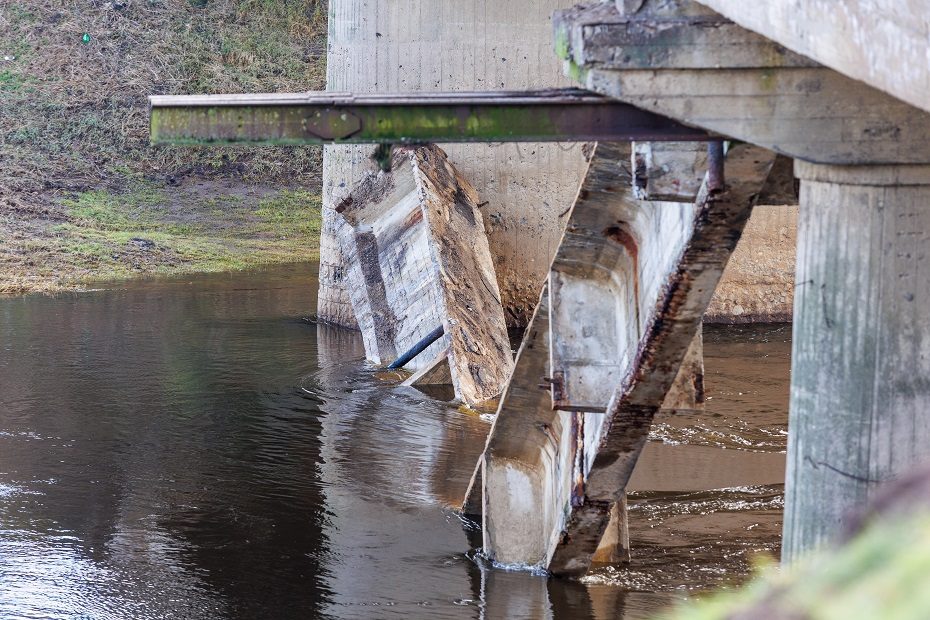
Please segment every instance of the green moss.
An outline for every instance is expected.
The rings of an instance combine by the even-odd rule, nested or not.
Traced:
[[[24,80],[22,76],[9,70],[0,71],[0,92],[7,92],[9,93],[16,92],[22,89],[24,82]]]
[[[555,33],[554,50],[557,57],[564,60],[568,60],[570,56],[570,48],[568,32],[565,28],[559,28]]]
[[[587,70],[573,61],[569,60],[567,63],[566,75],[580,84],[587,84]]]
[[[79,193],[75,198],[64,200],[63,205],[67,208],[70,220],[82,227],[113,231],[142,231],[151,230],[163,224],[159,219],[165,209],[164,204],[165,198],[160,192],[151,187],[142,186],[129,193],[119,194],[104,190],[95,190]]]
[[[319,235],[321,224],[321,199],[319,195],[311,192],[299,190],[291,191],[285,190],[280,192],[275,196],[261,200],[253,213],[261,220],[264,230],[283,237],[298,235],[306,238],[315,235]]]
[[[204,197],[169,194],[148,183],[138,182],[129,192],[119,193],[97,190],[79,193],[67,201],[68,221],[51,227],[49,237],[31,241],[28,251],[50,265],[59,262],[67,266],[67,276],[59,276],[64,284],[135,277],[142,273],[169,274],[231,270],[278,262],[308,261],[318,258],[318,238],[321,222],[321,200],[319,194],[303,190],[283,190],[272,192],[254,202],[249,202],[241,195],[212,194]]]

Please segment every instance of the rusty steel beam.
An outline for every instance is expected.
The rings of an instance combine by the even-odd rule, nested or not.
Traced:
[[[483,142],[610,141],[703,141],[715,139],[712,134],[627,104],[578,89],[517,92],[475,92],[360,95],[317,92],[290,94],[150,96],[152,144],[252,144],[295,145],[337,143],[370,143],[403,144],[434,142]]]

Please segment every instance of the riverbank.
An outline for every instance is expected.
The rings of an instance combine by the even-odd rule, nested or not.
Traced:
[[[326,2],[322,0],[275,2],[264,0],[162,0],[143,2],[80,0],[16,0],[0,3],[0,178],[0,293],[21,293],[82,288],[92,281],[141,275],[226,270],[267,263],[312,260],[317,256],[319,223],[320,149],[316,147],[270,148],[155,148],[148,144],[147,96],[156,94],[243,92],[296,92],[323,88],[325,69]]]
[[[132,278],[152,274],[173,274],[235,270],[270,263],[318,260],[320,213],[320,193],[300,188],[285,188],[226,179],[187,178],[170,187],[143,180],[132,181],[124,191],[92,190],[64,194],[48,192],[31,195],[29,202],[9,201],[0,213],[0,293],[15,294],[82,289],[94,281]]]

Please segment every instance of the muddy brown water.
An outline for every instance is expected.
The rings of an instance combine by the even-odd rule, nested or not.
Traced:
[[[681,599],[746,578],[753,555],[777,553],[781,524],[790,337],[789,326],[706,327],[707,412],[662,415],[631,483],[632,566],[600,566],[580,582],[492,569],[475,553],[481,534],[450,507],[459,502],[490,424],[479,416],[384,380],[365,363],[357,334],[303,321],[315,306],[316,265],[294,265],[251,272],[138,282],[77,294],[0,299],[0,618],[122,619],[187,618],[644,618]]]

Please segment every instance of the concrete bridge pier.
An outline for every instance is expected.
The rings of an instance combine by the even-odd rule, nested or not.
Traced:
[[[832,166],[796,162],[796,173],[801,182],[794,326],[783,561],[790,562],[836,535],[853,508],[864,503],[880,484],[898,476],[930,455],[930,272],[930,165]]]
[[[557,8],[570,6],[574,0],[470,0],[464,3],[447,0],[329,0],[327,90],[336,92],[375,93],[523,90],[572,86],[572,82],[561,74],[560,63],[551,48],[551,14]],[[566,214],[586,165],[580,144],[567,143],[441,144],[454,166],[477,188],[502,300],[510,325],[524,325],[531,315],[566,221]],[[318,315],[324,321],[356,328],[357,324],[345,283],[347,267],[336,239],[341,225],[333,209],[375,165],[369,158],[375,148],[370,145],[326,145],[323,154],[323,222],[320,245],[320,283]]]

